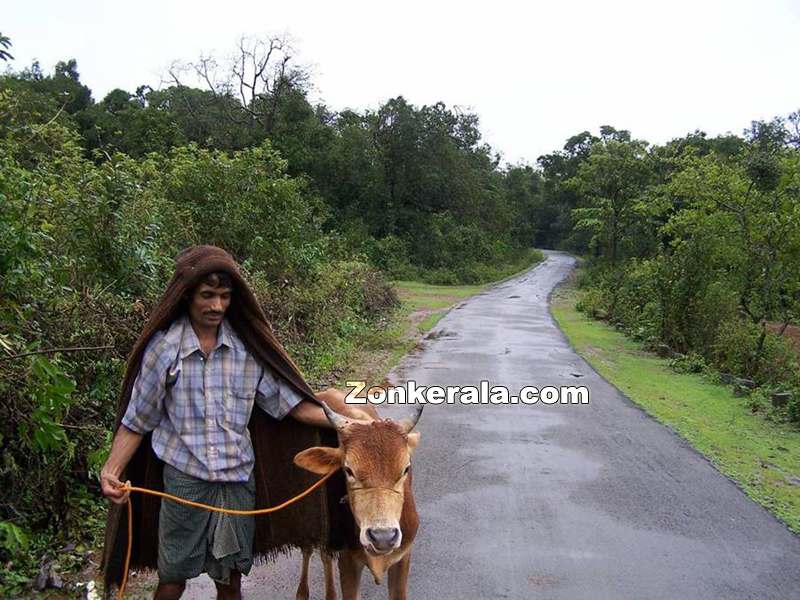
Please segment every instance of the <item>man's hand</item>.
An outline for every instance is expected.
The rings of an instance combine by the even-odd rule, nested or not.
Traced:
[[[109,472],[104,469],[101,473],[100,477],[100,481],[103,494],[116,504],[124,504],[128,499],[131,492],[120,489],[123,485],[113,473]],[[130,485],[131,481],[127,481],[125,484]]]
[[[123,485],[118,478],[125,468],[141,442],[143,435],[135,432],[121,425],[114,438],[109,456],[101,471],[100,478],[101,488],[104,495],[117,504],[125,503],[129,497],[130,493],[119,489]],[[125,482],[130,486],[130,481]]]
[[[303,400],[290,411],[289,415],[299,421],[313,426],[329,428],[334,428],[328,419],[323,410],[322,407],[307,400]]]

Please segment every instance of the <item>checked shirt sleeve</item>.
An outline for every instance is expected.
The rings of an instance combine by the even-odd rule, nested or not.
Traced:
[[[302,397],[283,378],[276,376],[270,368],[266,367],[262,369],[262,375],[257,386],[255,400],[256,404],[269,415],[276,419],[281,420],[296,406],[302,401]]]
[[[166,393],[165,383],[166,373],[169,363],[169,356],[164,352],[161,342],[165,334],[160,331],[153,335],[146,348],[143,356],[140,371],[134,383],[128,407],[122,421],[122,425],[137,433],[144,434],[154,430],[161,420],[164,409],[164,400]]]

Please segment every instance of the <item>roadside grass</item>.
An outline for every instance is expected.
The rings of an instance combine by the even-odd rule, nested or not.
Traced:
[[[433,328],[438,322],[446,313],[444,312],[437,312],[429,315],[424,319],[420,322],[419,327],[420,331],[427,331]]]
[[[395,285],[400,299],[413,310],[432,310],[446,308],[463,299],[473,295],[483,290],[491,284],[479,285],[464,285],[460,286],[434,285],[413,281],[396,280],[391,282]]]
[[[401,303],[389,319],[379,327],[364,331],[357,348],[353,350],[349,363],[339,371],[334,371],[327,379],[327,384],[342,388],[346,381],[365,381],[369,385],[386,385],[388,372],[407,354],[419,346],[423,335],[433,328],[448,311],[459,302],[538,264],[546,257],[539,251],[531,249],[526,255],[530,261],[524,264],[516,263],[500,270],[506,275],[497,281],[476,285],[451,285],[431,284],[408,280],[392,280]]]
[[[387,373],[406,354],[414,349],[423,334],[429,330],[458,302],[477,293],[492,284],[462,286],[433,285],[412,281],[390,281],[396,290],[400,303],[394,311],[377,322],[358,324],[340,339],[333,342],[326,351],[313,357],[314,367],[306,372],[307,379],[312,387],[323,388],[329,386],[344,388],[346,381],[365,381],[370,385],[383,385]]]
[[[591,319],[574,308],[580,294],[573,276],[552,293],[551,313],[575,350],[604,377],[649,414],[675,431],[712,462],[719,471],[735,481],[748,496],[772,512],[792,530],[800,534],[800,431],[791,425],[770,421],[759,415],[752,414],[746,398],[734,397],[731,387],[716,382],[714,375],[683,374],[672,371],[667,361],[643,350],[641,346],[605,323]]]
[[[432,285],[407,281],[394,281],[401,304],[382,326],[364,330],[358,345],[354,348],[349,361],[341,370],[334,370],[326,379],[327,384],[342,389],[347,381],[365,381],[369,385],[388,385],[386,378],[390,370],[419,345],[424,334],[435,326],[438,321],[455,305],[462,300],[481,291],[490,284],[479,286],[452,286]]]

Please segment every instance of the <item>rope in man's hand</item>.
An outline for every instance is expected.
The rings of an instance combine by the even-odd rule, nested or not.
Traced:
[[[247,510],[227,509],[223,507],[217,507],[192,501],[166,493],[130,485],[129,481],[116,487],[123,492],[137,492],[162,497],[186,505],[204,509],[210,511],[242,516],[261,515],[276,512],[287,507],[305,497],[319,487],[334,474],[335,470],[328,473],[308,488],[296,496],[276,506],[267,508]],[[128,541],[122,581],[117,596],[118,600],[123,600],[127,581],[132,550],[133,524],[131,497],[128,497],[126,502],[128,517]]]

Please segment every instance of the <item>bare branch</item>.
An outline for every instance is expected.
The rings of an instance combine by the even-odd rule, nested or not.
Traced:
[[[0,356],[0,362],[21,358],[27,356],[39,354],[59,353],[69,352],[90,351],[110,349],[114,349],[114,345],[107,345],[105,346],[83,347],[70,347],[56,348],[32,351],[8,356]]]
[[[294,51],[285,36],[273,36],[267,39],[250,39],[241,35],[234,55],[222,66],[210,56],[201,56],[197,62],[188,64],[188,68],[215,100],[221,102],[226,117],[237,124],[261,125],[269,136],[272,130],[284,98],[291,90],[303,87],[307,82],[307,75],[302,68],[293,68]],[[181,86],[178,69],[172,68],[169,73],[176,85]]]
[[[197,119],[197,114],[192,103],[186,94],[181,93],[181,91],[185,86],[182,84],[178,75],[178,71],[184,67],[179,62],[173,62],[168,71],[173,84],[177,88],[179,97],[181,98],[189,113],[193,118]]]

